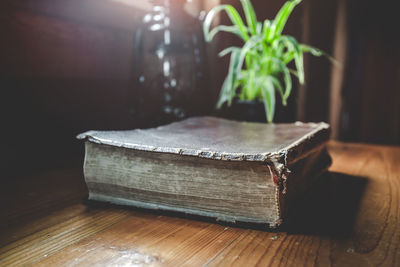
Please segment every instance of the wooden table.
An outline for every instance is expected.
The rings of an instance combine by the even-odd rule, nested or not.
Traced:
[[[87,192],[80,169],[50,171],[37,176],[17,179],[1,188],[0,266],[22,265],[65,266],[90,266],[94,265],[121,266],[141,265],[194,266],[268,266],[285,265],[294,266],[303,265],[367,266],[371,265],[400,266],[400,147],[391,147],[330,142],[329,148],[334,160],[329,175],[324,176],[304,199],[297,213],[293,215],[293,222],[280,231],[273,232],[257,229],[248,229],[191,218],[175,217],[166,214],[108,205],[87,203],[86,199]]]

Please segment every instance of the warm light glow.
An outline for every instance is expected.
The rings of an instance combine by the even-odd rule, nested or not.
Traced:
[[[128,6],[146,11],[152,11],[150,10],[159,11],[161,11],[156,9],[161,7],[155,7],[153,10],[154,3],[153,3],[149,0],[111,0],[111,1],[123,4]],[[200,1],[197,3],[192,0],[186,0],[183,9],[190,15],[194,17],[201,17],[205,15],[205,12],[200,10],[199,2],[200,3],[202,2]],[[206,6],[207,5],[213,5],[213,6],[220,2],[219,0],[209,0],[205,1]],[[161,18],[163,17],[157,17],[153,19],[157,20],[155,21],[163,19]],[[172,1],[174,0],[169,0]]]
[[[110,0],[116,2],[133,7],[147,11],[150,11],[152,8],[152,4],[147,0]]]

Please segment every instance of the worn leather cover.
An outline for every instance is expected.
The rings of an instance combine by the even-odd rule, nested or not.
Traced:
[[[195,117],[155,128],[120,131],[89,131],[78,135],[78,139],[87,139],[91,142],[146,151],[163,152],[221,160],[265,161],[269,158],[280,155],[288,160],[294,159],[300,154],[312,148],[315,144],[319,144],[329,138],[329,125],[325,123],[303,123],[299,122],[286,124],[273,124],[242,122],[234,121],[212,117]]]

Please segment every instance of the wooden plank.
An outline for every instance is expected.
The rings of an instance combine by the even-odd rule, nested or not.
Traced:
[[[87,191],[85,183],[83,179],[83,170],[79,168],[80,169],[62,169],[46,171],[36,174],[26,175],[22,177],[9,177],[5,178],[6,183],[4,183],[0,189],[0,211],[9,218],[11,216],[19,216],[18,214],[24,214],[27,210],[31,210],[35,206],[42,206],[49,202],[56,202],[60,203],[64,202],[64,199],[71,197],[75,201],[80,201],[87,196]],[[6,203],[3,203],[13,198],[17,201]],[[66,189],[61,191],[60,188]]]
[[[241,266],[246,265],[250,266],[303,265],[323,265],[353,266],[374,265],[397,266],[400,260],[399,246],[400,242],[399,191],[400,185],[398,161],[400,157],[400,149],[361,145],[345,145],[334,142],[331,146],[331,152],[334,159],[334,163],[331,169],[332,173],[342,172],[347,183],[354,179],[367,180],[357,212],[357,216],[350,232],[346,234],[346,225],[339,224],[350,222],[349,217],[327,225],[331,230],[327,235],[318,234],[319,228],[311,229],[311,233],[294,233],[286,232],[276,233],[276,238],[270,233],[254,231],[248,231],[235,241],[216,258],[209,262],[208,266]],[[342,216],[351,217],[355,214],[347,214],[344,208]],[[339,187],[347,185],[339,183]]]
[[[352,145],[341,145],[339,152],[334,146],[331,150],[334,157],[341,154],[340,158],[333,163],[332,170],[341,171],[359,177],[366,177],[368,182],[365,188],[364,195],[360,202],[360,208],[358,212],[354,227],[354,233],[348,241],[349,245],[354,251],[352,258],[356,258],[358,262],[364,261],[366,264],[392,266],[398,266],[400,262],[400,254],[399,250],[400,238],[400,210],[399,206],[400,200],[400,167],[399,163],[400,155],[400,149],[380,146]],[[346,263],[346,257],[334,251],[333,256],[337,260],[338,264]]]
[[[144,254],[138,251],[136,247],[136,240],[141,240],[146,237],[157,237],[166,235],[176,227],[175,223],[177,219],[172,218],[165,224],[145,215],[143,216],[133,216],[110,228],[100,234],[81,241],[69,247],[62,252],[41,262],[37,265],[47,266],[56,264],[58,266],[70,266],[74,264],[85,265],[92,265],[114,261],[121,264],[125,261],[133,260],[144,261],[148,260],[153,261],[157,255]]]
[[[16,224],[12,224],[7,226],[7,231],[0,231],[0,247],[16,241],[34,233],[40,231],[67,220],[84,213],[87,212],[87,206],[82,204],[75,204],[77,205],[72,205],[65,208],[61,208],[42,217],[36,218],[32,218],[29,220],[23,220]]]
[[[118,207],[105,205],[88,206],[80,204],[70,206],[36,219],[30,224],[26,221],[18,226],[31,228],[31,231],[16,227],[9,227],[11,236],[14,232],[17,236],[0,249],[0,266],[35,264],[42,266],[114,266],[118,265],[187,266],[275,266],[279,265],[360,266],[375,265],[400,266],[400,148],[357,144],[344,144],[332,141],[329,147],[333,160],[330,175],[323,178],[316,191],[302,202],[303,209],[293,225],[288,225],[279,232],[273,232],[235,227],[234,228],[207,222],[167,216],[136,210],[122,209]],[[33,222],[43,223],[42,227],[34,226]]]
[[[135,214],[127,219],[115,225],[104,231],[71,246],[59,253],[39,263],[39,265],[48,266],[56,264],[59,266],[69,266],[76,264],[88,266],[100,263],[104,265],[112,266],[128,264],[160,263],[172,266],[191,266],[206,262],[218,253],[237,237],[242,230],[204,222],[147,214]]]
[[[83,239],[107,228],[127,217],[127,211],[123,211],[102,209],[102,210],[95,209],[87,211],[84,215],[80,215],[20,239],[5,246],[0,249],[0,266],[21,265],[29,265],[41,260]]]
[[[51,226],[50,221],[57,222],[57,217],[61,219],[71,218],[71,213],[77,212],[73,206],[81,203],[84,198],[87,197],[87,190],[83,178],[82,170],[76,169],[70,169],[66,170],[58,170],[42,172],[40,175],[29,175],[25,177],[18,177],[8,179],[0,189],[0,213],[2,216],[0,223],[0,247],[15,239],[34,232],[44,227]]]
[[[226,266],[237,265],[235,266],[246,265],[253,265],[259,261],[264,254],[266,249],[267,250],[272,253],[272,251],[277,249],[280,242],[270,242],[270,240],[273,240],[279,236],[274,233],[268,233],[251,230],[248,230],[243,232],[241,236],[226,249],[214,259],[207,264],[209,266],[220,266],[218,265]]]

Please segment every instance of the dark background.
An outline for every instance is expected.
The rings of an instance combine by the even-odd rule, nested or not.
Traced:
[[[135,34],[140,20],[146,12],[142,6],[145,1],[133,0],[119,1],[115,0],[3,0],[0,5],[0,47],[1,125],[2,139],[1,166],[5,177],[15,176],[21,172],[82,164],[83,145],[75,139],[75,134],[91,129],[131,129],[140,125],[128,112],[131,105],[133,44]],[[393,1],[327,0],[305,0],[295,10],[288,23],[286,33],[292,34],[300,41],[320,48],[332,55],[342,64],[334,68],[330,62],[322,58],[306,57],[306,84],[296,90],[282,120],[326,121],[331,123],[333,138],[345,141],[400,145],[400,63],[398,17]],[[210,86],[205,106],[214,105],[219,89],[227,69],[227,60],[217,59],[214,54],[222,48],[238,42],[229,35],[221,35],[208,47],[210,72]],[[272,0],[252,0],[259,19],[272,18],[284,1]],[[198,8],[207,10],[219,1],[214,0],[204,1],[192,1]],[[222,0],[223,3],[230,3],[240,8],[239,1]],[[217,111],[210,109],[203,114],[215,115]],[[221,16],[221,22],[227,22],[226,17]]]

